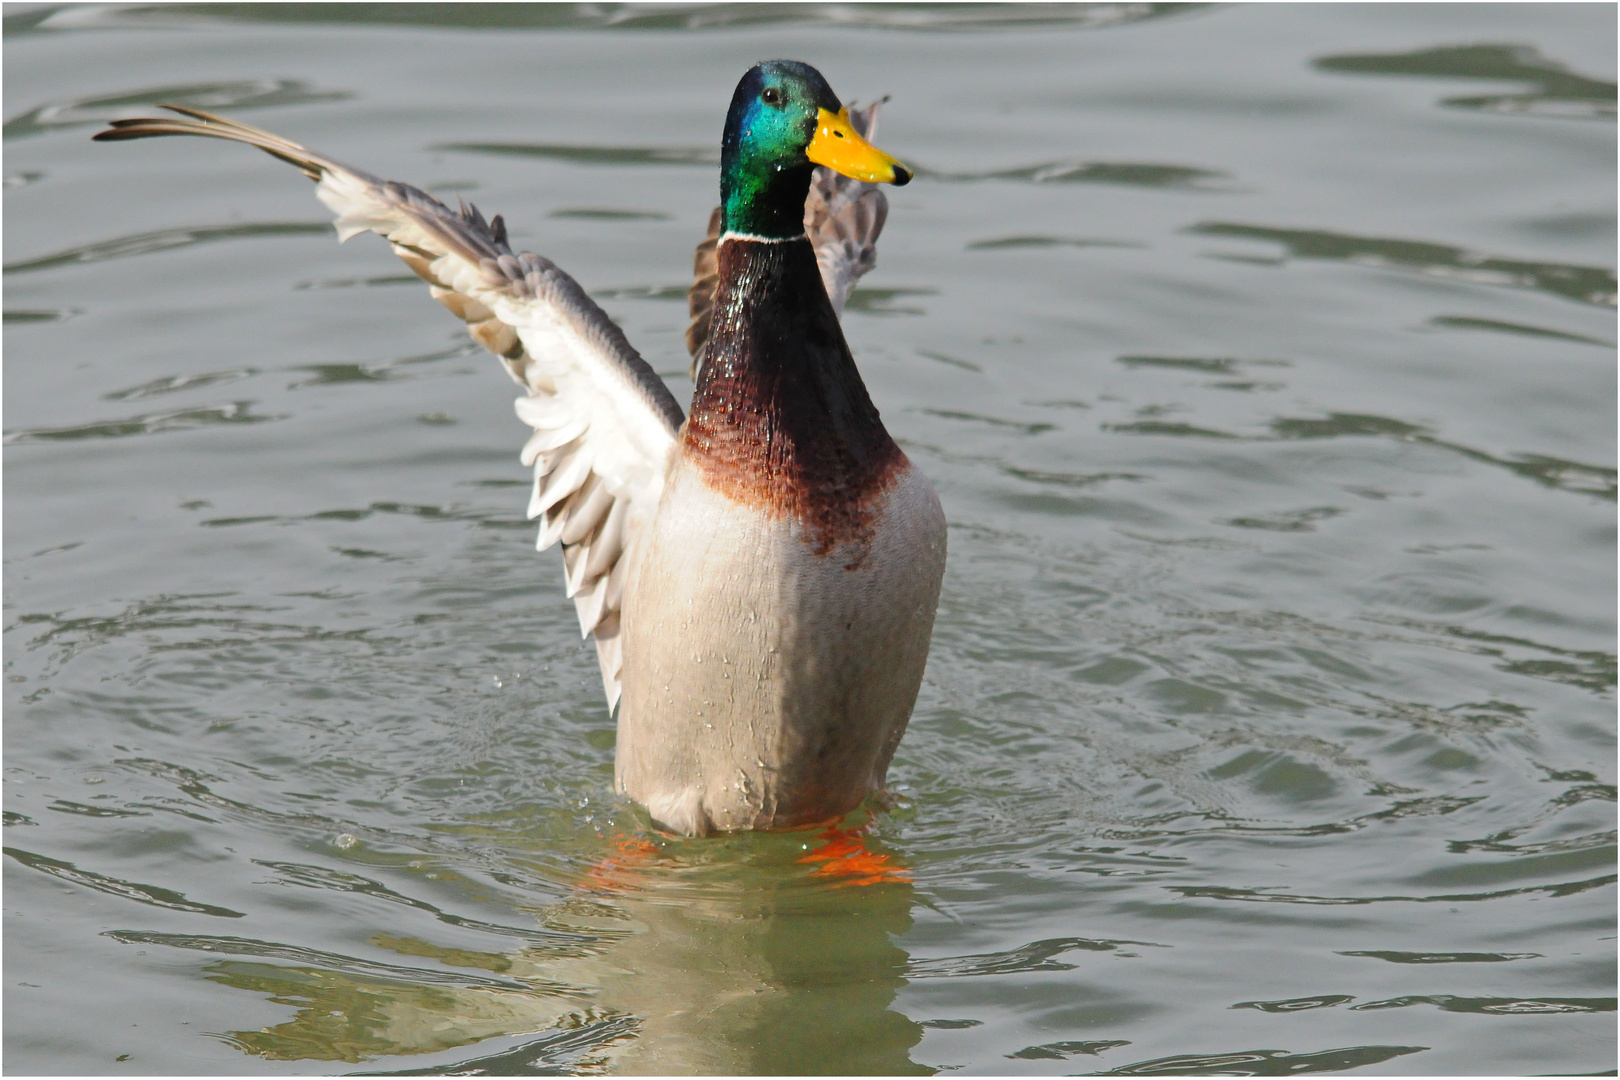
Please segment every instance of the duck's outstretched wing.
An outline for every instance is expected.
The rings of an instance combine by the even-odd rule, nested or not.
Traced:
[[[817,166],[806,203],[804,225],[814,247],[824,285],[835,312],[839,317],[856,282],[876,265],[876,243],[885,223],[889,205],[881,185],[848,178],[824,166]],[[692,358],[691,375],[696,380],[709,334],[718,269],[716,251],[722,214],[718,206],[711,215],[706,237],[695,249],[694,282],[689,291],[690,323],[686,333],[686,345]],[[883,98],[862,109],[850,108],[851,125],[866,139],[873,140]]]
[[[574,599],[583,634],[594,634],[610,711],[620,695],[619,610],[630,548],[655,511],[664,485],[665,465],[684,415],[669,390],[573,278],[545,258],[511,251],[500,216],[487,223],[474,207],[452,210],[421,190],[355,170],[272,134],[197,110],[165,106],[186,117],[120,120],[94,138],[116,140],[172,135],[196,135],[243,142],[296,166],[319,184],[315,194],[334,212],[340,241],[369,230],[390,239],[395,253],[430,286],[431,294],[466,323],[473,338],[501,357],[509,373],[527,392],[516,401],[516,414],[536,432],[521,452],[523,462],[534,467],[535,481],[527,514],[541,520],[539,549],[562,542],[568,595]]]

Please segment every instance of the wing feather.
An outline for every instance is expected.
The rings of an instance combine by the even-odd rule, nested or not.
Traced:
[[[548,471],[542,479],[537,511],[532,516],[545,514],[568,497],[574,495],[592,474],[596,461],[588,448],[577,442],[569,445],[574,448],[552,471]]]
[[[566,545],[577,544],[591,536],[606,519],[617,502],[604,484],[594,476],[575,494],[575,503],[570,507],[567,522],[560,536],[561,541]]]
[[[430,286],[430,295],[467,324],[470,335],[497,356],[526,393],[516,401],[517,416],[535,430],[520,458],[535,471],[528,516],[540,518],[539,548],[562,542],[567,593],[574,598],[583,634],[594,634],[610,711],[617,704],[622,656],[619,611],[628,552],[656,510],[671,449],[684,416],[673,396],[613,323],[571,276],[543,257],[511,249],[501,217],[486,221],[475,207],[450,208],[419,189],[353,169],[268,132],[194,109],[164,106],[186,118],[120,119],[94,138],[106,141],[177,135],[214,137],[245,143],[292,164],[317,183],[316,196],[333,212],[340,241],[369,230],[388,238],[396,255]]]
[[[624,549],[624,521],[625,507],[620,501],[613,501],[607,508],[587,566],[586,577],[598,580],[616,565]]]
[[[589,590],[583,590],[575,595],[576,608],[582,627],[588,624],[594,627],[600,623],[600,617],[607,591],[603,582],[597,580]]]

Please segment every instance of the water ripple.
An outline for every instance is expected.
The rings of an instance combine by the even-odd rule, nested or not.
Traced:
[[[1334,412],[1320,418],[1278,417],[1269,422],[1272,440],[1310,440],[1349,437],[1384,437],[1431,446],[1462,455],[1474,461],[1507,470],[1546,487],[1613,500],[1618,496],[1617,472],[1614,468],[1570,461],[1541,454],[1517,453],[1506,457],[1438,438],[1427,427],[1387,417]],[[1143,421],[1100,425],[1103,430],[1111,433],[1225,440],[1265,441],[1265,436],[1250,436],[1177,422]]]
[[[504,1076],[590,1074],[594,1069],[583,1068],[582,1055],[599,1052],[613,1044],[636,1037],[643,1025],[637,1017],[620,1016],[588,1023],[525,1042],[513,1049],[437,1066],[382,1072],[359,1072],[347,1074],[357,1076]]]
[[[128,419],[67,426],[15,430],[4,435],[3,441],[6,445],[35,442],[127,437],[226,425],[254,424],[285,419],[285,415],[261,415],[252,412],[254,401],[239,401],[219,405],[139,415]]]
[[[1136,242],[1086,238],[1063,237],[1040,235],[1018,235],[973,241],[965,245],[965,250],[1011,250],[1052,248],[1056,247],[1129,249],[1138,250],[1144,249],[1146,245]]]
[[[1395,238],[1366,237],[1319,230],[1288,229],[1227,222],[1202,222],[1186,230],[1197,235],[1238,238],[1280,244],[1293,258],[1341,261],[1369,266],[1413,271],[1429,276],[1486,285],[1530,289],[1592,305],[1612,307],[1616,304],[1616,278],[1613,271],[1599,267],[1490,257],[1453,246]]]
[[[926,408],[918,411],[944,419],[983,424],[1017,431],[1027,435],[1034,435],[1057,429],[1055,424],[1041,422],[1028,423],[963,411]]]
[[[1291,511],[1280,511],[1269,515],[1249,516],[1221,519],[1219,523],[1234,527],[1280,532],[1315,532],[1315,522],[1330,519],[1346,512],[1342,507],[1320,506]]]
[[[681,302],[687,302],[690,284],[680,284],[657,286],[629,286],[601,288],[593,290],[591,296],[596,299],[632,299]]]
[[[1542,958],[1542,953],[1498,953],[1442,952],[1366,951],[1340,951],[1338,955],[1381,959],[1392,963],[1409,964],[1492,963],[1506,962],[1523,959]]]
[[[673,215],[656,211],[607,208],[580,207],[576,208],[561,208],[548,212],[546,217],[556,219],[576,219],[592,221],[665,221],[674,220]]]
[[[351,847],[357,834],[383,844],[454,858],[464,854],[463,850],[430,834],[405,835],[334,818],[308,810],[287,813],[219,795],[208,785],[220,782],[220,778],[156,759],[118,759],[113,764],[169,782],[191,801],[222,813],[228,819],[251,822],[284,833],[345,838]],[[567,950],[617,936],[612,930],[594,930],[589,934],[532,926],[514,926],[461,916],[390,889],[381,883],[359,875],[318,866],[270,861],[258,862],[282,875],[277,884],[361,894],[430,914],[442,923],[503,937],[515,938],[554,950]]]
[[[1122,945],[1161,947],[1149,942],[1102,940],[1074,938],[1060,938],[1034,942],[1017,949],[1004,952],[909,961],[904,974],[909,979],[946,978],[1067,970],[1073,970],[1076,965],[1052,959],[1068,951],[1079,950],[1103,952],[1113,951]]]
[[[15,309],[3,311],[3,325],[21,325],[64,321],[84,312],[81,308],[60,308],[58,309]]]
[[[1083,1040],[1081,1041],[1064,1041],[1030,1046],[1005,1055],[1008,1059],[1031,1060],[1061,1060],[1080,1054],[1095,1056],[1105,1051],[1121,1046],[1130,1045],[1130,1040]]]
[[[1425,903],[1451,903],[1485,901],[1514,896],[1540,893],[1555,897],[1563,897],[1614,884],[1620,875],[1608,874],[1578,881],[1511,888],[1487,892],[1425,896],[1393,895],[1364,897],[1320,896],[1281,893],[1256,889],[1209,886],[1164,886],[1169,890],[1188,898],[1207,898],[1220,900],[1329,906],[1354,906],[1396,902]]]
[[[1497,669],[1506,672],[1561,682],[1599,693],[1611,691],[1617,686],[1617,655],[1599,650],[1573,650],[1545,644],[1524,638],[1493,633],[1464,626],[1432,623],[1395,616],[1363,616],[1369,620],[1400,626],[1465,642],[1468,651],[1500,659]],[[1544,656],[1529,658],[1511,658],[1507,648],[1532,650]],[[1609,798],[1613,799],[1613,787],[1609,786]]]
[[[443,923],[507,937],[518,937],[547,949],[577,952],[581,947],[599,943],[605,936],[540,928],[523,928],[491,923],[448,913],[425,901],[406,896],[374,880],[350,872],[309,865],[254,859],[255,863],[282,874],[274,883],[360,894],[427,912]]]
[[[1613,118],[1616,114],[1616,83],[1577,74],[1528,45],[1483,43],[1460,46],[1449,46],[1399,53],[1328,55],[1312,61],[1319,70],[1356,74],[1430,77],[1447,80],[1512,81],[1532,84],[1533,89],[1526,93],[1447,97],[1440,102],[1446,106],[1496,113],[1588,119]]]
[[[1252,1009],[1273,1013],[1291,1013],[1314,1009],[1335,1007],[1355,1000],[1353,995],[1333,994],[1327,994],[1299,998],[1265,1001],[1246,1001],[1233,1004],[1228,1008],[1235,1009]]]
[[[272,222],[213,226],[181,227],[131,235],[74,247],[59,252],[4,265],[3,274],[29,273],[60,267],[157,253],[210,242],[248,238],[316,235],[331,236],[332,226],[324,222]]]
[[[227,955],[290,960],[297,964],[369,978],[383,978],[418,984],[469,987],[531,993],[537,988],[529,983],[384,963],[304,947],[240,937],[200,935],[130,930],[108,930],[101,935],[126,944],[148,944]],[[550,993],[578,993],[570,988],[557,986],[544,988]]]
[[[236,381],[259,374],[261,370],[252,367],[188,375],[170,376],[148,381],[133,387],[109,392],[103,395],[103,400],[136,400]]]
[[[690,3],[651,5],[636,3],[549,4],[545,5],[424,3],[407,5],[297,5],[282,9],[244,4],[212,5],[199,9],[176,5],[101,8],[66,5],[6,14],[6,35],[67,30],[209,26],[222,22],[363,26],[414,26],[449,29],[582,30],[622,30],[643,32],[722,31],[752,28],[843,28],[898,32],[941,33],[1107,28],[1190,13],[1208,6],[1201,3],[1035,3],[1027,4],[961,3],[876,4]]]
[[[1422,1005],[1432,1005],[1449,1012],[1504,1015],[1527,1014],[1615,1012],[1617,1007],[1617,998],[1557,997],[1512,998],[1508,997],[1462,997],[1454,995],[1411,995],[1363,1003],[1352,1007],[1352,1011],[1374,1011]]]
[[[1440,315],[1428,320],[1431,325],[1449,329],[1478,330],[1600,346],[1610,348],[1615,347],[1615,342],[1603,339],[1548,328],[1477,317]]]
[[[456,142],[436,144],[429,148],[438,151],[503,156],[537,157],[579,164],[608,166],[685,165],[717,166],[720,162],[719,148],[708,146],[616,146],[573,144],[486,142]]]
[[[926,296],[937,295],[939,290],[925,287],[897,287],[883,288],[858,285],[851,293],[846,303],[845,311],[871,315],[901,315],[914,316],[927,314],[925,309],[917,306],[897,304],[894,301],[914,296]]]
[[[1457,854],[1483,851],[1520,856],[1532,856],[1570,852],[1581,852],[1614,847],[1620,836],[1615,830],[1602,831],[1575,837],[1537,843],[1511,844],[1505,841],[1525,831],[1527,825],[1502,831],[1486,839],[1475,841],[1448,841],[1447,851]],[[1593,785],[1578,793],[1587,797],[1609,801],[1615,801],[1615,789],[1609,785]],[[1554,809],[1562,809],[1575,802],[1560,799]]]
[[[114,95],[88,97],[44,104],[4,123],[3,138],[9,140],[36,135],[61,128],[103,123],[122,116],[139,107],[174,104],[211,111],[319,103],[346,100],[354,95],[346,91],[320,91],[299,80],[283,79],[263,79],[229,82],[179,84],[141,89]],[[6,34],[13,33],[10,15],[6,20]]]
[[[918,164],[914,171],[918,177],[950,182],[973,182],[995,180],[1019,181],[1038,184],[1051,183],[1091,183],[1145,188],[1205,192],[1234,192],[1240,189],[1229,182],[1229,174],[1218,170],[1162,163],[1089,161],[1068,159],[1002,169],[967,171],[934,170]],[[991,242],[988,246],[1029,246]]]
[[[425,504],[410,504],[384,500],[374,502],[362,509],[344,509],[320,511],[305,515],[261,515],[242,517],[204,519],[197,524],[208,527],[229,527],[270,523],[284,524],[307,521],[362,521],[376,514],[399,514],[430,521],[471,522],[486,528],[533,528],[532,523],[524,518],[514,517],[503,511],[471,510]]]
[[[151,816],[150,811],[132,810],[101,806],[94,806],[63,799],[57,799],[45,808],[50,810],[77,815],[102,818]]]
[[[79,868],[71,863],[30,852],[19,848],[5,847],[3,852],[25,865],[57,878],[101,892],[146,904],[178,911],[228,918],[242,918],[245,914],[224,907],[188,900],[182,893],[162,887],[127,881]]]
[[[1372,1045],[1344,1048],[1297,1054],[1279,1050],[1259,1050],[1212,1054],[1186,1054],[1154,1059],[1091,1075],[1286,1076],[1308,1073],[1344,1071],[1376,1064],[1398,1057],[1425,1051],[1429,1047]]]

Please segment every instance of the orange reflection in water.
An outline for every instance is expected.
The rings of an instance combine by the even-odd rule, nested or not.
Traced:
[[[838,883],[837,887],[870,885],[885,882],[911,882],[910,874],[901,866],[891,865],[892,857],[886,854],[876,854],[867,849],[863,835],[868,825],[850,829],[831,827],[819,836],[828,843],[797,860],[801,863],[823,863],[811,873],[820,876],[848,878]]]
[[[912,882],[908,869],[894,863],[894,856],[869,851],[864,835],[869,826],[869,822],[853,828],[828,827],[817,836],[821,845],[795,861],[802,864],[820,864],[811,871],[812,876],[839,879],[833,887],[864,886],[889,882]],[[595,864],[585,875],[581,886],[587,890],[611,893],[622,893],[637,889],[642,883],[642,874],[664,852],[651,840],[621,834],[613,839],[614,853]]]
[[[638,888],[638,872],[660,854],[658,846],[648,840],[621,835],[614,838],[613,845],[616,853],[600,861],[587,872],[581,886],[588,890],[604,892],[626,892]]]

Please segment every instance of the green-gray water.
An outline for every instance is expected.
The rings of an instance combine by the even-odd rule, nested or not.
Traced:
[[[1615,1069],[1615,8],[1611,6],[897,7],[11,6],[5,10],[5,1067],[13,1073],[656,1072],[1580,1073]],[[715,203],[719,128],[737,76],[769,55],[810,60],[849,98],[892,94],[878,141],[920,174],[896,192],[879,260],[845,319],[850,342],[889,427],[942,493],[952,552],[927,681],[865,845],[911,878],[852,887],[802,861],[816,834],[667,841],[611,792],[612,727],[553,552],[535,554],[512,384],[373,237],[339,247],[305,179],[251,149],[198,140],[95,145],[97,125],[169,101],[231,113],[367,169],[505,214],[516,240],[575,273],[685,401],[684,299],[693,248]]]

